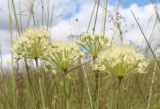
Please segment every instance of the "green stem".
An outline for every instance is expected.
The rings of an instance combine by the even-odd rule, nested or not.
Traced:
[[[38,81],[40,90],[40,94],[42,105],[43,108],[45,109],[45,101],[43,93],[42,82],[42,80],[39,74],[39,72],[37,73],[38,75]],[[36,65],[36,69],[38,66],[38,58],[35,58]]]
[[[89,31],[89,30],[93,16],[96,6],[96,0],[94,6],[94,7],[90,18],[87,30],[87,34]]]
[[[91,93],[89,85],[88,77],[86,72],[84,68],[84,66],[82,67],[83,69],[83,71],[86,84],[87,88],[87,90],[88,94],[91,107],[91,109],[94,109],[93,104]]]
[[[29,69],[26,58],[24,61],[25,61],[25,65],[28,79],[28,81],[31,91],[33,94],[33,96],[31,97],[34,104],[35,108],[36,109],[36,105],[35,101],[37,97],[35,90],[33,86],[29,72]]]
[[[80,108],[81,109],[83,109],[84,101],[85,97],[86,85],[84,85],[82,97]]]
[[[38,58],[35,58],[36,66],[37,68],[38,66]]]
[[[16,109],[17,107],[17,98],[16,89],[17,91],[16,82],[16,73],[14,67],[12,65],[12,75],[13,89],[13,94],[14,108]]]
[[[15,19],[16,28],[18,32],[18,35],[20,35],[20,31],[19,24],[17,16],[15,4],[14,0],[11,1],[12,4],[14,17]]]
[[[100,2],[100,0],[96,1],[98,2],[97,6],[96,15],[94,23],[93,32],[93,36],[95,33],[95,32],[97,21],[99,8]]]
[[[106,28],[107,15],[107,10],[108,6],[107,8],[108,4],[108,0],[106,0],[105,15],[104,16],[104,24],[103,28],[104,26],[103,31],[103,36],[105,36]]]
[[[43,94],[42,84],[41,81],[41,77],[39,77],[39,81],[40,93],[42,105],[43,109],[47,108],[45,106],[45,102]]]
[[[65,105],[65,109],[70,109],[69,106],[70,108],[69,104],[70,106],[69,101],[69,94],[68,87],[67,74],[66,75],[67,70],[64,70],[65,75],[64,76],[64,93]]]
[[[54,86],[55,88],[55,89],[57,93],[56,93],[58,97],[58,98],[61,98],[59,89],[58,90],[58,86],[55,76],[53,74],[53,80],[54,84],[53,84],[51,96],[53,97]],[[64,106],[60,105],[61,109],[64,109],[62,107]],[[61,99],[58,100],[60,101],[58,102],[61,102]],[[57,100],[54,101],[57,102]],[[53,101],[53,98],[52,99]],[[54,97],[54,99],[55,99],[55,98]]]
[[[121,109],[121,100],[122,102],[121,93],[122,95],[121,90],[122,86],[121,88],[122,84],[123,76],[119,76],[121,77],[118,77],[118,82],[119,82],[118,86],[117,90],[118,88],[117,94],[117,98],[118,96],[117,101],[117,109]]]
[[[118,96],[117,101],[117,109],[121,109],[119,107],[120,102],[119,104],[120,94],[120,85],[119,83],[117,94],[117,98]]]
[[[147,107],[146,109],[149,109],[151,104],[152,95],[153,91],[153,84],[154,86],[156,72],[153,72],[152,77],[150,89],[149,96],[148,100]],[[157,65],[156,61],[155,63],[154,67],[154,71],[156,71]]]
[[[13,52],[11,53],[12,61],[11,65],[12,71],[12,75],[13,89],[13,100],[14,108],[17,108],[17,104],[16,93],[16,84],[15,77],[16,75],[14,74],[16,74],[13,61],[14,61],[13,58]],[[8,6],[9,18],[10,30],[10,34],[11,38],[10,36],[11,40],[11,47],[12,49],[13,41],[13,26],[12,28],[13,24],[13,23],[12,19],[13,21],[12,16],[12,11],[11,10],[10,1],[8,0]],[[12,2],[11,2],[13,6],[14,9],[14,1],[12,0]],[[14,15],[15,13],[15,8],[14,10]]]
[[[94,109],[99,109],[99,78],[100,76],[98,71],[96,71],[95,78],[95,93],[94,97],[95,95],[95,101],[94,99],[95,104]]]
[[[99,107],[99,83],[100,83],[99,79],[100,75],[99,76],[99,71],[96,71],[95,74],[95,86],[94,91],[95,89],[94,96],[94,109],[98,109]],[[94,61],[92,62],[95,63],[97,56],[93,56]]]
[[[137,76],[135,74],[135,79],[138,86],[138,88],[143,99],[145,105],[147,108],[147,102],[145,97],[143,93],[143,91],[141,87]]]

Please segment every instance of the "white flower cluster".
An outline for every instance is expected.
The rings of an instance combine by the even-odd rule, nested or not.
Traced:
[[[77,46],[73,43],[55,43],[52,46],[51,50],[50,48],[50,53],[49,51],[47,58],[46,56],[46,60],[50,63],[54,65],[61,70],[65,71],[69,69],[68,68],[72,67],[74,64],[78,63],[83,56],[83,55],[80,51],[78,46]]]
[[[45,52],[45,50],[47,50],[49,43],[48,44],[48,39],[50,35],[50,33],[48,31],[39,29],[31,29],[27,30],[27,31],[23,33],[22,37],[20,37],[14,45],[13,47],[14,55],[14,56],[16,59],[27,58],[35,59],[41,57]]]
[[[112,46],[111,48],[107,49],[99,54],[97,61],[98,60],[97,64],[94,65],[93,69],[96,70],[101,70],[98,66],[104,66],[106,67],[102,69],[104,70],[105,69],[107,73],[110,73],[118,77],[122,77],[130,73],[137,73],[135,72],[141,73],[145,73],[145,70],[148,64],[146,61],[145,56],[140,53],[137,52],[133,47],[122,45],[118,45],[116,46]]]
[[[96,35],[83,34],[80,38],[80,40],[78,42],[79,45],[85,49],[88,53],[94,57],[97,57],[98,53],[102,51],[102,50],[108,46],[108,40],[109,42],[108,38],[100,34]]]

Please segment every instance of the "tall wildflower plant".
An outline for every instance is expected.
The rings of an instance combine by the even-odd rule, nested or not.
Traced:
[[[116,45],[118,46],[113,45],[112,47],[100,53],[100,56],[99,54],[97,64],[94,65],[93,69],[96,70],[102,71],[110,74],[117,77],[119,81],[119,85],[117,93],[117,109],[118,109],[122,108],[122,104],[121,106],[123,100],[119,99],[121,98],[121,82],[124,77],[125,76],[126,76],[133,73],[145,73],[146,67],[147,69],[148,64],[144,55],[140,53],[139,53],[132,47],[124,45]]]
[[[27,65],[27,61],[28,59],[32,59],[35,60],[36,64],[36,67],[38,67],[38,59],[42,57],[44,57],[45,54],[49,45],[48,39],[50,35],[50,33],[48,31],[35,28],[33,29],[29,29],[25,31],[22,35],[23,36],[18,39],[13,47],[14,55],[15,59],[20,60],[20,59],[24,59],[27,73],[29,83],[32,90],[34,96],[34,100],[36,100],[37,96],[37,93],[35,91],[35,87],[31,86],[33,85],[31,81],[31,78],[29,72],[29,66]],[[45,108],[45,104],[44,101],[45,101],[43,96],[42,87],[41,78],[38,73],[38,78],[35,78],[38,80],[40,91],[40,95],[41,99],[42,107]],[[36,106],[36,103],[35,104]]]
[[[84,34],[80,37],[80,39],[77,43],[90,54],[91,57],[92,55],[94,62],[92,63],[95,63],[95,61],[99,53],[108,47],[108,42],[109,42],[108,38],[101,34],[94,35]],[[96,109],[100,108],[99,107],[98,105],[99,103],[99,99],[98,101],[99,95],[99,90],[100,76],[98,71],[96,71],[95,74],[95,84],[93,98],[94,104],[93,108]]]
[[[76,44],[72,43],[54,43],[51,47],[49,51],[47,56],[46,57],[46,61],[48,61],[48,63],[54,67],[56,67],[57,70],[61,70],[63,71],[65,75],[64,76],[63,82],[64,92],[64,97],[65,109],[69,109],[71,108],[70,101],[70,95],[68,85],[69,85],[67,77],[67,73],[69,69],[79,62],[83,56],[80,51],[79,47]]]

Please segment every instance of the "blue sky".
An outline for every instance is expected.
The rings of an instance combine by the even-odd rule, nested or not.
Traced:
[[[80,7],[81,5],[80,4],[76,4],[76,8],[72,11],[68,13],[63,16],[64,19],[69,19],[76,14],[80,12]]]
[[[122,4],[123,5],[121,6],[126,8],[133,4],[135,4],[135,3],[139,6],[143,6],[150,3],[150,0],[123,0]],[[109,2],[112,4],[114,4],[116,0],[110,0]]]

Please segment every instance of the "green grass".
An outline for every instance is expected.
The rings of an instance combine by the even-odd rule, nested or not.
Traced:
[[[0,90],[0,108],[3,109],[18,109],[44,109],[42,108],[51,109],[65,109],[66,97],[67,96],[68,109],[93,109],[91,103],[94,103],[94,101],[90,102],[90,97],[93,101],[94,94],[94,81],[95,77],[93,72],[91,70],[90,64],[87,64],[84,69],[87,76],[86,79],[82,68],[77,69],[74,71],[70,72],[69,77],[66,78],[67,81],[68,93],[66,96],[64,92],[63,81],[63,76],[54,75],[49,72],[45,72],[41,67],[35,71],[29,68],[30,83],[28,79],[27,72],[26,70],[21,74],[16,74],[16,79],[14,80],[16,84],[16,91],[13,92],[13,84],[12,76],[8,73],[4,73],[6,74],[0,76],[0,83],[1,81]],[[119,93],[118,88],[119,86],[118,79],[110,75],[100,74],[99,95],[98,97],[99,105],[98,109],[117,109],[117,100],[119,100],[120,109],[146,109],[146,102],[148,101],[151,82],[152,76],[152,72],[150,71],[146,74],[133,74],[127,77],[125,77],[121,84],[120,91]],[[159,109],[160,102],[160,96],[159,94],[160,90],[159,86],[160,82],[158,74],[155,77],[155,81],[153,85],[153,89],[152,96],[150,103],[150,109]],[[135,77],[136,75],[139,83],[139,87],[135,78]],[[144,97],[146,99],[143,99],[143,95]],[[14,99],[16,101],[16,105],[15,103]],[[159,69],[156,70],[159,71]],[[86,89],[89,88],[89,92],[88,89]],[[87,83],[86,81],[87,78]]]

